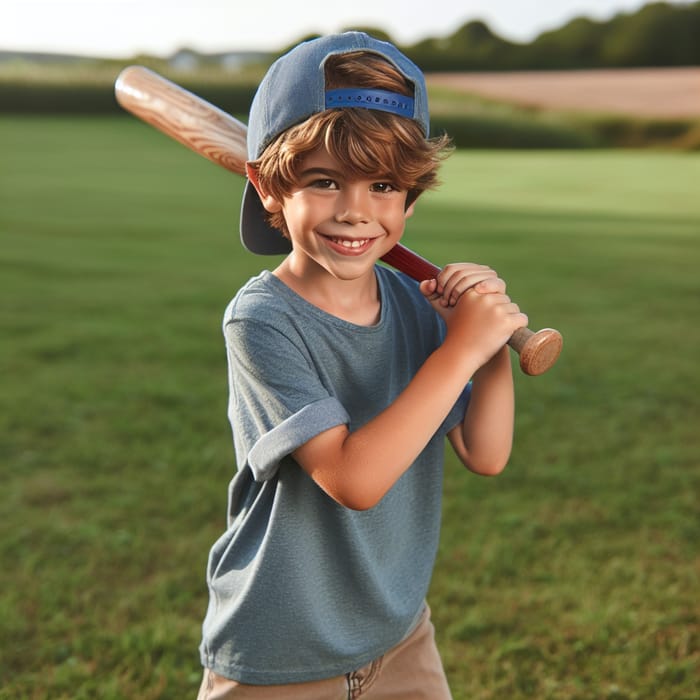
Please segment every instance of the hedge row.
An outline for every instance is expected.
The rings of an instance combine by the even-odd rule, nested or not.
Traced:
[[[497,114],[433,115],[432,133],[448,132],[458,148],[589,148],[667,146],[695,150],[700,149],[700,125],[696,122],[684,120],[643,120],[621,117],[573,117],[566,121],[554,121],[540,118],[535,114],[514,111],[510,117]],[[112,87],[101,84],[33,84],[18,82],[0,82],[0,113],[17,114],[108,115],[125,114],[116,101]],[[198,84],[186,86],[193,92],[231,114],[246,115],[255,90],[255,85],[216,85]]]
[[[115,100],[113,86],[101,84],[69,83],[68,84],[15,82],[0,82],[0,113],[25,114],[84,114],[89,115],[122,113],[122,109]],[[256,88],[252,85],[196,85],[187,88],[231,114],[243,114],[247,113]]]
[[[449,134],[457,148],[497,148],[528,149],[571,148],[575,149],[595,147],[600,145],[591,133],[570,126],[548,124],[525,118],[478,115],[463,115],[465,116],[433,117],[431,124],[431,130],[434,134],[443,133]]]
[[[700,121],[641,119],[613,116],[584,116],[572,117],[569,122],[553,123],[525,115],[509,117],[464,115],[457,117],[435,117],[432,121],[433,132],[450,134],[457,148],[567,149],[602,148],[641,148],[656,147],[700,151]]]

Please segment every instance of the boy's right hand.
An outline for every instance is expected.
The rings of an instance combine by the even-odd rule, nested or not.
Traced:
[[[454,313],[447,322],[447,335],[443,344],[451,344],[472,356],[478,368],[483,366],[505,345],[516,330],[528,325],[528,318],[510,298],[507,294],[498,292],[482,293],[472,287],[462,295],[454,308]]]

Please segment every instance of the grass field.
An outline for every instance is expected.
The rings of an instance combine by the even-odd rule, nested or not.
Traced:
[[[201,674],[196,650],[206,601],[204,570],[208,548],[224,526],[226,487],[235,466],[226,414],[226,379],[220,321],[225,304],[242,282],[269,262],[241,252],[236,222],[242,182],[132,119],[1,119],[0,124],[0,269],[3,293],[1,323],[0,466],[3,486],[0,519],[0,699],[44,700],[194,698]],[[552,372],[536,379],[517,374],[518,406],[516,442],[510,467],[498,479],[475,478],[448,459],[442,545],[429,599],[455,700],[521,699],[696,700],[700,697],[700,512],[698,324],[700,293],[700,155],[656,152],[482,152],[459,152],[445,165],[443,188],[420,203],[404,241],[438,263],[464,259],[489,263],[508,280],[510,292],[529,313],[532,327],[553,325],[565,334],[565,352]]]

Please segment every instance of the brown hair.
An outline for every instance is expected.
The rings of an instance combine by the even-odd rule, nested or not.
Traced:
[[[262,189],[279,200],[291,194],[298,181],[297,174],[303,157],[322,147],[346,167],[350,177],[379,177],[388,179],[401,189],[407,191],[407,207],[424,191],[437,185],[437,172],[441,162],[451,150],[449,137],[426,138],[419,124],[411,119],[381,111],[351,108],[329,110],[313,115],[305,121],[288,129],[267,146],[261,157],[253,163]],[[411,85],[394,66],[378,56],[363,51],[329,56],[325,64],[326,88],[363,87],[387,90],[410,96],[414,93]],[[282,212],[268,215],[269,224],[287,234]]]

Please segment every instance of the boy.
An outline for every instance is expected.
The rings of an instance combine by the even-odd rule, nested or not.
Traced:
[[[394,47],[361,33],[351,32],[302,43],[272,65],[257,91],[249,117],[247,182],[241,217],[241,239],[252,253],[287,255],[273,272],[265,271],[247,283],[230,304],[223,319],[229,366],[229,416],[233,429],[238,470],[229,488],[228,528],[210,551],[207,579],[211,596],[200,651],[205,671],[199,697],[328,700],[363,697],[438,700],[450,698],[425,600],[438,543],[444,437],[448,437],[462,463],[479,474],[498,474],[510,455],[513,424],[513,387],[507,339],[528,320],[505,294],[505,285],[490,268],[471,264],[448,265],[436,279],[417,284],[375,262],[399,241],[420,193],[435,184],[438,164],[446,152],[447,139],[429,139],[426,89],[421,71]]]

